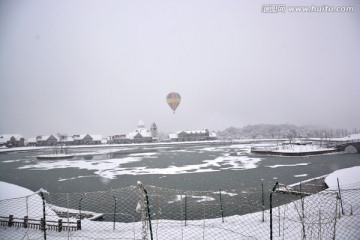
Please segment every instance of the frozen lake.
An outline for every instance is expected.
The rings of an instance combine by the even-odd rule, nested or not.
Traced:
[[[231,202],[243,206],[225,213],[229,215],[250,213],[261,210],[261,184],[263,180],[266,197],[264,206],[268,207],[268,193],[277,181],[283,184],[292,184],[328,174],[339,169],[360,165],[360,153],[338,153],[300,157],[263,156],[250,154],[250,148],[255,144],[238,144],[222,146],[183,146],[142,148],[138,150],[118,147],[96,148],[76,148],[68,150],[76,157],[66,160],[37,160],[36,156],[50,153],[51,149],[44,149],[35,151],[0,153],[0,181],[11,183],[36,191],[41,188],[45,189],[52,194],[52,203],[58,206],[66,207],[69,199],[65,202],[61,193],[71,193],[71,208],[77,209],[81,194],[87,192],[87,199],[94,195],[95,199],[97,194],[92,192],[123,188],[136,185],[137,181],[141,181],[145,186],[150,194],[157,192],[163,199],[162,208],[175,209],[183,199],[184,194],[189,194],[188,202],[196,215],[188,218],[198,219],[202,208],[201,202],[210,200],[209,204],[216,204],[220,188],[227,204]],[[86,206],[87,210],[104,213],[112,211],[112,205],[97,204],[92,200],[92,205]],[[121,200],[120,207],[136,210],[136,197],[130,202],[126,203]],[[288,195],[280,198],[278,204],[282,204],[297,198]],[[113,197],[109,191],[104,198],[110,203]],[[178,217],[163,215],[163,217],[173,219]],[[111,215],[105,215],[105,220],[111,220]],[[218,210],[213,210],[210,214],[216,214]],[[179,191],[168,190],[163,188],[174,189]],[[148,185],[160,187],[156,189]]]

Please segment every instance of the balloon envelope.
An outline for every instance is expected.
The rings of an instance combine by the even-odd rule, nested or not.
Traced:
[[[174,112],[175,114],[175,111],[179,105],[181,101],[181,97],[179,93],[175,92],[172,92],[167,95],[166,100],[168,104],[170,107]]]

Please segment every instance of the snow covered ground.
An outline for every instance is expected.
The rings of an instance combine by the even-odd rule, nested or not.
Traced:
[[[251,150],[252,153],[267,154],[280,155],[291,156],[295,156],[312,155],[329,153],[336,152],[336,148],[331,148],[323,147],[319,145],[311,145],[313,144],[303,145],[290,144],[282,145],[278,145],[272,144],[274,145],[268,145],[264,146],[258,145],[256,147],[252,147]]]
[[[343,169],[338,170],[333,173],[329,175],[325,178],[325,181],[329,188],[330,189],[334,190],[338,189],[338,181],[339,179],[339,184],[341,189],[356,189],[360,188],[360,165],[355,167]]]
[[[332,148],[326,148],[316,145],[296,145],[290,144],[292,145],[287,145],[279,146],[278,149],[273,151],[273,152],[284,153],[295,153],[312,152],[319,152],[331,150],[336,150]]]
[[[358,134],[352,134],[342,138],[333,138],[330,140],[341,141],[359,141],[360,139],[360,133],[356,133]]]
[[[326,177],[326,182],[332,189],[337,190],[337,178],[339,180],[342,191],[342,199],[344,203],[345,214],[340,217],[339,199],[337,197],[337,191],[325,191],[285,205],[273,209],[273,234],[274,239],[301,239],[305,233],[307,239],[331,239],[335,233],[337,239],[359,239],[360,233],[360,204],[358,200],[360,196],[360,166],[336,171]],[[156,220],[152,221],[153,234],[155,239],[269,239],[269,209],[265,213],[264,223],[262,219],[262,212],[254,213],[240,216],[236,215],[224,218],[223,222],[221,218],[186,221],[186,227],[184,221],[166,220]],[[96,222],[88,220],[82,220],[82,230],[70,232],[47,231],[48,239],[99,239],[141,239],[142,222],[123,223],[117,222],[115,226],[110,222]],[[33,198],[33,207],[42,208],[42,200],[40,196],[27,189],[11,184],[0,182],[0,215],[5,216],[12,214],[17,217],[22,217],[28,213],[24,198]],[[42,238],[44,233],[40,230],[0,226],[0,239],[29,239]],[[8,202],[12,202],[12,213],[3,205]],[[54,216],[54,212],[46,206],[47,215]],[[148,225],[144,225],[145,229],[149,232]],[[302,203],[306,207],[301,211]]]

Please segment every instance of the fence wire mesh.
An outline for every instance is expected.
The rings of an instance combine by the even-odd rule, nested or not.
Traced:
[[[0,239],[7,239],[272,239],[359,239],[360,233],[360,189],[333,191],[326,190],[312,195],[306,192],[280,185],[271,194],[271,189],[256,188],[245,191],[236,189],[211,191],[188,191],[169,189],[153,186],[145,186],[140,183],[134,186],[114,190],[82,193],[49,193],[41,190],[35,194],[21,198],[0,200]],[[271,203],[268,197],[273,194]],[[270,216],[270,206],[272,206],[272,213]]]

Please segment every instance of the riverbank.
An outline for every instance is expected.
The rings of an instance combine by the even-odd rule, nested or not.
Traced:
[[[86,145],[72,145],[66,146],[67,149],[71,149],[92,148],[112,148],[116,147],[123,148],[142,148],[146,147],[148,148],[155,147],[153,148],[164,147],[175,147],[198,146],[216,146],[236,144],[242,143],[238,141],[237,142],[229,141],[213,140],[215,141],[198,141],[176,142],[164,142],[148,143],[126,144],[108,144]],[[0,153],[18,152],[25,151],[34,151],[46,149],[51,149],[55,146],[30,146],[28,147],[24,147],[4,148],[0,148]],[[244,141],[243,143],[249,143]]]
[[[282,146],[272,146],[256,147],[252,147],[251,149],[251,153],[258,154],[267,155],[288,156],[304,156],[313,155],[326,154],[331,153],[338,152],[338,150],[334,148],[324,148],[320,146],[314,145],[284,145]]]

